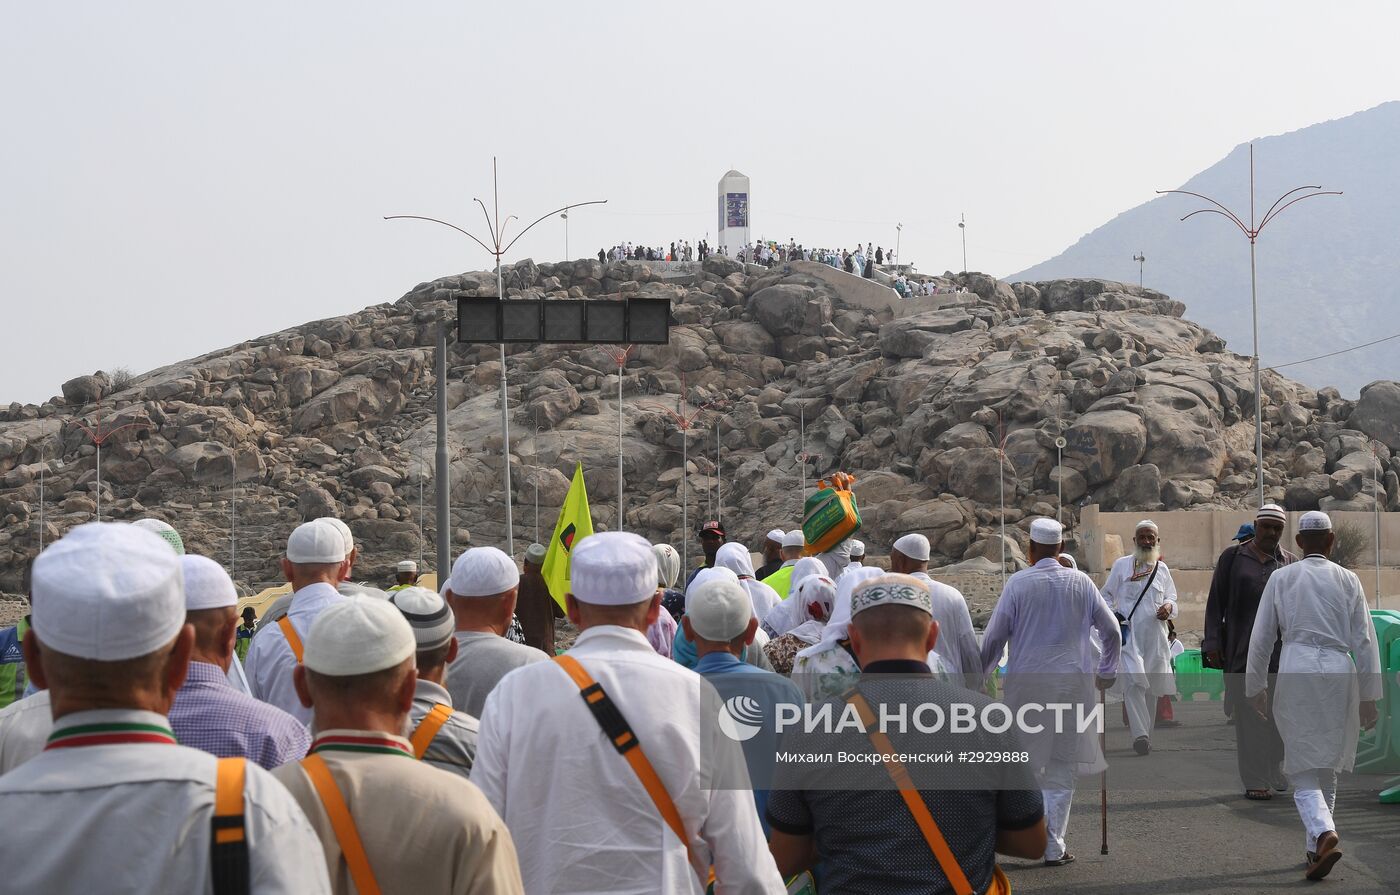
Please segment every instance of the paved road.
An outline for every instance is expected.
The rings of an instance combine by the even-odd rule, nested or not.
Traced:
[[[1078,862],[1057,869],[1003,858],[1003,865],[1017,893],[1066,893],[1096,895],[1255,893],[1297,889],[1375,893],[1400,893],[1400,805],[1381,805],[1376,798],[1385,780],[1372,776],[1346,775],[1339,789],[1337,819],[1345,857],[1322,885],[1302,880],[1303,832],[1290,794],[1277,795],[1269,802],[1243,800],[1235,770],[1234,729],[1225,724],[1219,703],[1177,704],[1177,714],[1184,726],[1156,732],[1153,754],[1142,759],[1131,754],[1130,739],[1110,705],[1108,751],[1110,762],[1109,856],[1100,856],[1099,780],[1080,780],[1067,841]]]

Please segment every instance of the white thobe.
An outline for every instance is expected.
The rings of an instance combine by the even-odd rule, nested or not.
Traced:
[[[0,774],[4,774],[37,755],[42,751],[53,726],[49,694],[48,690],[41,690],[0,710]]]
[[[751,791],[731,784],[708,786],[714,768],[721,764],[747,777],[738,745],[700,718],[719,698],[700,675],[656,654],[640,631],[614,626],[597,626],[584,630],[569,653],[597,680],[628,721],[682,817],[697,864],[689,863],[685,846],[673,835],[627,762],[606,738],[571,678],[553,661],[527,665],[508,674],[489,695],[482,715],[477,758],[471,776],[505,820],[516,843],[526,891],[642,895],[705,892],[701,877],[714,862],[718,892],[781,893],[786,890],[766,845]]]
[[[1030,703],[1073,703],[1086,708],[1095,701],[1093,676],[1113,677],[1122,647],[1118,622],[1090,578],[1082,572],[1063,567],[1052,556],[1010,576],[985,631],[981,651],[984,671],[990,672],[999,662],[1004,648],[1010,646],[1004,682],[1004,701],[1014,710]],[[1072,721],[1063,732],[1055,733],[1047,727],[1045,733],[1023,737],[1034,767],[1041,771],[1048,834],[1045,860],[1056,860],[1066,853],[1065,839],[1076,776],[1094,773],[1106,767],[1093,726],[1081,733]],[[1096,658],[1090,631],[1096,631],[1104,648]]]
[[[957,589],[933,579],[924,572],[917,572],[912,576],[924,582],[930,589],[933,619],[939,624],[939,633],[933,652],[956,678],[955,682],[974,690],[982,690],[984,675],[980,653],[966,599]]]
[[[312,718],[312,709],[302,705],[295,691],[292,672],[297,663],[279,623],[264,627],[260,626],[253,639],[244,662],[244,668],[254,697],[284,710],[309,726]],[[347,598],[329,584],[317,582],[294,592],[287,615],[304,646],[314,619],[327,608]]]
[[[94,893],[211,893],[210,845],[217,758],[205,752],[176,745],[123,743],[47,750],[0,779],[0,817],[49,819],[44,822],[8,824],[0,843],[0,863],[4,891],[83,895]],[[246,766],[244,807],[252,892],[309,895],[331,892],[324,863],[316,859],[321,844],[291,794],[264,769],[249,761]],[[67,714],[56,722],[56,730],[87,724],[130,723],[168,726],[165,716],[134,710],[100,710]]]
[[[1379,651],[1361,583],[1355,574],[1316,554],[1274,571],[1263,592],[1250,641],[1245,686],[1246,697],[1251,697],[1268,687],[1268,664],[1276,637],[1283,642],[1272,712],[1285,748],[1283,770],[1287,775],[1314,769],[1352,770],[1359,733],[1358,701],[1380,699],[1382,692]]]
[[[1158,618],[1157,613],[1165,605],[1169,610],[1168,619],[1177,617],[1177,591],[1166,563],[1158,562],[1155,576],[1150,568],[1135,581],[1133,575],[1141,571],[1133,556],[1123,556],[1113,563],[1101,592],[1110,607],[1129,620],[1128,639],[1123,643],[1117,678],[1109,696],[1125,703],[1133,738],[1150,737],[1155,723],[1156,698],[1176,694],[1166,622]]]

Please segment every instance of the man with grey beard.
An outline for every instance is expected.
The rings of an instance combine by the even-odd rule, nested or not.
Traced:
[[[1166,621],[1177,616],[1177,592],[1168,567],[1161,561],[1158,526],[1150,520],[1144,520],[1135,527],[1133,555],[1118,558],[1113,564],[1101,592],[1104,599],[1117,614],[1124,628],[1119,673],[1114,689],[1125,703],[1135,752],[1141,756],[1149,753],[1157,699],[1177,692],[1172,672]]]

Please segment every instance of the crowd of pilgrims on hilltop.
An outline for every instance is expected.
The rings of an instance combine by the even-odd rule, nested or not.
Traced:
[[[29,569],[30,616],[7,633],[23,660],[6,659],[4,683],[15,699],[0,712],[0,875],[11,892],[502,892],[1008,892],[997,854],[1058,868],[1075,860],[1064,839],[1077,779],[1105,767],[1095,730],[976,732],[976,747],[1012,755],[994,785],[960,767],[957,786],[841,786],[769,764],[786,741],[757,723],[785,704],[835,704],[868,720],[894,703],[1023,707],[1044,698],[1036,682],[1055,676],[1058,697],[1091,706],[1104,689],[1122,704],[1136,755],[1144,756],[1175,691],[1171,665],[1177,594],[1150,519],[1136,526],[1132,553],[1113,563],[1101,590],[1077,566],[1054,519],[1029,521],[1030,567],[1011,576],[980,640],[961,592],[929,575],[930,540],[912,532],[888,545],[888,570],[869,564],[858,539],[816,553],[799,530],[767,532],[759,564],[713,520],[696,531],[705,561],[686,571],[675,548],[623,532],[600,532],[573,543],[565,592],[551,593],[546,548],[531,544],[521,564],[494,546],[466,549],[434,590],[421,586],[411,560],[385,590],[353,582],[359,551],[348,525],[325,517],[291,530],[280,563],[290,594],[239,618],[239,592],[215,560],[185,553],[178,531],[157,520],[81,524],[44,550]],[[1342,857],[1334,819],[1337,771],[1350,769],[1358,729],[1374,722],[1380,665],[1358,580],[1326,558],[1334,541],[1326,515],[1306,513],[1298,523],[1302,560],[1280,547],[1284,511],[1267,504],[1239,545],[1225,550],[1210,593],[1204,651],[1228,671],[1245,797],[1260,800],[1291,783],[1306,832],[1306,874],[1319,879]],[[870,772],[898,782],[899,754],[952,744],[951,733],[861,735],[854,748],[896,756]],[[1334,682],[1287,683],[1290,669],[1335,670]],[[567,651],[556,650],[556,621],[566,616],[577,636]]]

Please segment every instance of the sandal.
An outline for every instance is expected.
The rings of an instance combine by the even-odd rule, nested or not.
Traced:
[[[1245,791],[1245,799],[1260,801],[1271,800],[1274,794],[1268,789],[1250,789]]]

